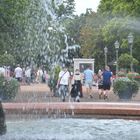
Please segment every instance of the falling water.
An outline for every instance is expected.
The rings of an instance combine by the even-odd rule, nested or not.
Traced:
[[[36,1],[31,0],[29,5],[25,12],[23,13],[25,17],[28,17],[28,19],[25,23],[25,33],[23,36],[24,45],[20,47],[20,51],[22,54],[22,62],[26,62],[28,66],[30,62],[34,64],[38,63],[39,60],[41,63],[50,64],[50,67],[60,63],[61,60],[62,62],[65,56],[63,56],[61,50],[69,48],[68,47],[68,42],[67,44],[65,25],[62,24],[64,19],[63,20],[64,16],[58,18],[58,16],[56,10],[58,6],[62,4],[64,0],[34,0]],[[15,52],[19,52],[18,48],[17,50],[16,48]],[[71,18],[65,16],[66,19]],[[28,51],[28,56],[27,54]]]

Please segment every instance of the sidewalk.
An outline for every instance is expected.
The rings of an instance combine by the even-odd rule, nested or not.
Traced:
[[[110,92],[109,96],[109,100],[99,100],[98,95],[98,91],[96,87],[93,87],[93,98],[91,99],[85,92],[85,87],[83,87],[83,93],[84,97],[80,99],[80,103],[76,102],[74,102],[67,97],[66,102],[62,102],[59,97],[52,97],[52,93],[50,92],[49,87],[45,84],[33,84],[29,86],[25,85],[21,85],[20,91],[17,95],[14,101],[13,101],[9,103],[3,103],[3,106],[7,117],[12,118],[10,117],[16,118],[17,115],[21,116],[22,114],[24,119],[24,117],[34,117],[32,116],[39,117],[46,115],[50,116],[56,115],[65,117],[66,114],[71,116],[72,117],[86,117],[116,118],[135,119],[139,120],[140,118],[140,93],[138,93],[136,97],[129,101],[120,101],[117,96],[114,95],[112,91]]]
[[[51,93],[49,87],[45,84],[33,84],[31,85],[22,85],[20,88],[20,93],[18,93],[14,101],[12,102],[59,102],[62,100],[58,97],[52,97],[53,93]],[[100,99],[99,99],[98,95],[98,91],[97,87],[93,86],[93,98],[89,98],[89,95],[86,94],[86,91],[84,85],[83,88],[83,95],[84,97],[79,100],[82,102],[121,102],[123,101],[119,100],[118,96],[115,95],[111,89],[109,96],[108,94],[109,99],[108,100]],[[140,91],[136,96],[131,99],[133,100],[127,101],[125,102],[136,102],[140,101]],[[66,100],[67,103],[70,99],[71,101],[73,100],[69,98],[71,97],[67,97]]]

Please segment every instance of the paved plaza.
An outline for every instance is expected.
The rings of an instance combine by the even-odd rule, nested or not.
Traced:
[[[7,119],[8,117],[13,119],[18,116],[21,118],[21,113],[23,118],[29,117],[40,117],[44,115],[52,116],[58,114],[58,118],[61,114],[63,118],[66,114],[75,117],[85,117],[85,116],[101,118],[118,118],[135,119],[139,120],[140,118],[140,103],[139,105],[140,97],[140,93],[139,93],[129,101],[123,101],[119,100],[117,96],[114,95],[112,91],[110,91],[109,98],[108,100],[99,99],[98,95],[98,91],[96,87],[93,87],[93,98],[89,98],[89,94],[88,96],[85,91],[85,87],[83,87],[83,93],[84,97],[80,99],[80,103],[78,102],[74,102],[68,97],[66,98],[66,102],[62,102],[59,97],[55,97],[54,98],[53,93],[50,92],[49,87],[45,84],[33,84],[29,85],[21,85],[20,90],[15,99],[11,102],[3,103],[3,106],[5,110],[6,115]]]
[[[50,92],[50,90],[48,86],[46,85],[48,84],[32,84],[30,85],[21,85],[20,90],[15,99],[13,102],[61,102],[61,99],[58,97],[54,97],[52,92]],[[89,95],[86,94],[86,91],[84,85],[83,87],[83,95],[84,97],[79,101],[84,102],[122,102],[122,100],[119,100],[118,96],[115,95],[112,90],[110,91],[109,98],[108,100],[100,99],[99,100],[98,94],[98,90],[96,86],[93,86],[93,98],[89,98]],[[136,96],[132,98],[133,99],[125,102],[139,102],[140,100],[140,91]],[[69,96],[66,98],[66,102],[72,101],[72,100]]]

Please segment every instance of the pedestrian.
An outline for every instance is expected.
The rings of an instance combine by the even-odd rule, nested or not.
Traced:
[[[0,67],[0,75],[5,76],[5,68],[4,67]]]
[[[14,71],[15,77],[19,82],[22,82],[23,75],[23,71],[19,64],[18,64]]]
[[[42,82],[45,83],[46,83],[46,75],[47,73],[44,67],[42,70],[43,74],[42,75]]]
[[[63,102],[65,102],[66,96],[68,94],[70,86],[70,74],[67,68],[68,67],[63,66],[61,71],[59,73],[59,77],[57,83],[57,87],[59,91],[59,93]]]
[[[84,70],[84,78],[86,89],[86,93],[91,97],[89,98],[93,98],[92,93],[92,88],[94,79],[94,75],[93,71],[92,71],[90,66],[87,66],[86,70]]]
[[[102,75],[103,77],[103,85],[104,95],[104,99],[108,99],[108,94],[110,90],[111,85],[111,81],[112,73],[110,70],[109,66],[106,66],[104,71]]]
[[[38,83],[42,83],[43,70],[42,70],[40,66],[37,71],[36,82]]]
[[[99,100],[100,98],[101,100],[103,93],[103,75],[102,77],[103,71],[101,70],[99,70],[97,75],[98,79],[97,81],[98,87]]]
[[[35,83],[36,81],[36,74],[37,76],[35,68],[33,66],[31,69],[31,83]]]
[[[74,101],[79,102],[80,102],[80,97],[83,97],[82,88],[82,79],[83,81],[82,76],[79,70],[80,69],[76,69],[76,70],[73,77],[73,82],[71,92],[71,97],[74,98]]]
[[[31,68],[28,66],[25,71],[25,79],[27,80],[25,80],[28,85],[30,85],[31,81]]]

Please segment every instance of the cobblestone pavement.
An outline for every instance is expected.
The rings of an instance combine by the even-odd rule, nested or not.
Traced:
[[[58,97],[53,97],[53,93],[51,93],[49,87],[48,88],[47,84],[33,84],[29,85],[21,85],[20,90],[16,97],[14,101],[11,102],[59,102],[62,100]],[[85,87],[83,85],[83,95],[84,97],[79,100],[82,102],[123,102],[125,101],[119,100],[119,98],[113,93],[112,89],[110,92],[108,96],[109,96],[108,100],[100,99],[99,100],[98,91],[97,87],[93,86],[93,98],[90,98],[89,95],[87,95],[85,91]],[[125,102],[138,102],[140,101],[140,91],[136,96],[132,98],[133,99]],[[67,95],[66,102],[71,101],[73,100],[68,96]]]

